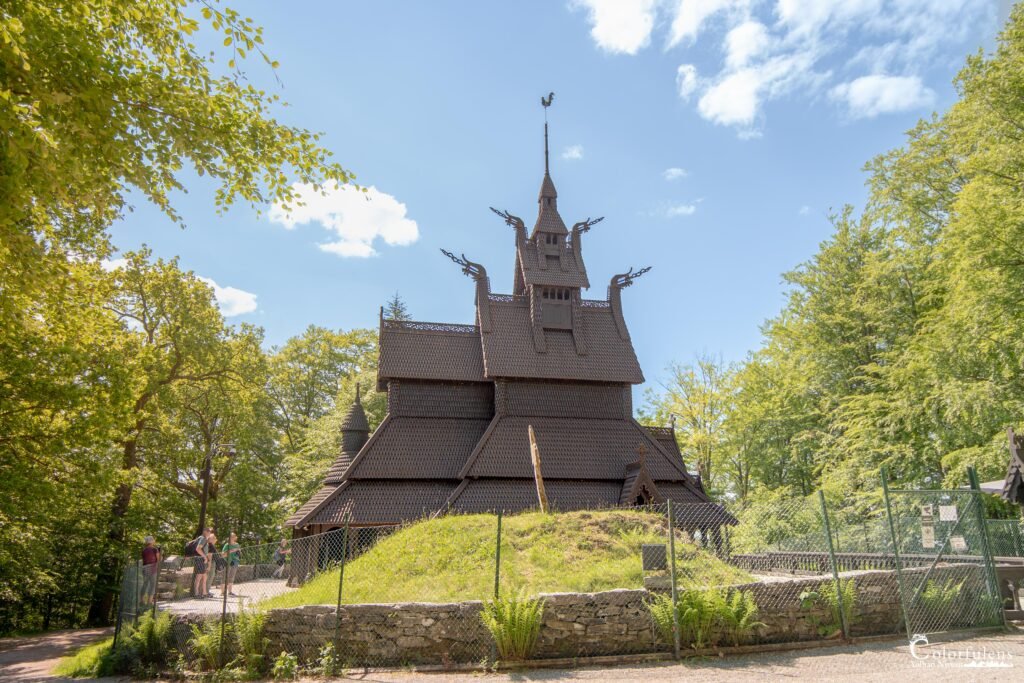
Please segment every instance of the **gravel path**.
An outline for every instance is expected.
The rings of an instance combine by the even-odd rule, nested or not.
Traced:
[[[59,659],[76,649],[97,640],[113,634],[113,627],[52,632],[43,635],[0,640],[0,681],[67,681],[74,680],[55,677],[50,673]]]
[[[687,661],[681,664],[666,663],[617,667],[520,671],[506,674],[439,674],[407,672],[360,674],[355,670],[348,677],[360,681],[437,683],[450,681],[484,683],[568,680],[577,681],[677,681],[687,679],[705,681],[735,681],[788,680],[839,681],[957,683],[968,681],[1024,681],[1024,630],[1010,633],[999,633],[915,648],[917,658],[912,655],[905,640],[768,654],[748,655]],[[993,653],[994,659],[978,660],[978,653]],[[1000,664],[999,668],[977,666],[978,662]]]

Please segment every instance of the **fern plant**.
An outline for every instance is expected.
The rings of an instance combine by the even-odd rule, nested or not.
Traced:
[[[137,626],[128,636],[126,640],[126,646],[134,652],[142,666],[159,668],[167,664],[167,658],[170,648],[172,621],[170,613],[158,613],[155,617],[150,613],[146,613],[141,617]]]
[[[674,607],[670,596],[665,594],[654,594],[652,601],[647,605],[659,634],[666,643],[673,644],[673,617]]]
[[[543,599],[529,599],[521,592],[511,597],[499,597],[485,603],[481,613],[481,619],[495,641],[499,657],[504,660],[521,660],[528,659],[532,653],[539,635],[544,606]]]
[[[264,629],[267,616],[265,612],[254,609],[243,609],[237,614],[234,625],[235,642],[238,650],[237,662],[241,664],[245,671],[246,677],[252,679],[258,678],[265,672],[266,664],[265,655],[269,640],[264,634]]]
[[[198,661],[202,669],[206,671],[212,671],[219,668],[222,648],[222,627],[219,619],[210,619],[203,622],[201,626],[194,624],[190,626],[192,635],[189,641],[189,647]],[[230,624],[224,624],[223,635],[225,639],[231,637],[232,629]]]
[[[732,640],[733,645],[737,645],[757,628],[765,626],[764,622],[758,621],[759,609],[752,591],[731,590],[721,603],[719,614],[721,624]]]
[[[704,590],[687,590],[678,596],[680,615],[681,637],[686,636],[684,642],[691,641],[694,649],[701,649],[716,642],[715,633],[715,627],[722,610],[724,599],[721,591],[714,589]]]
[[[941,584],[929,578],[918,597],[918,604],[920,608],[920,618],[929,631],[941,631],[950,627],[957,616],[954,604],[960,596],[964,581],[958,583],[951,579]]]
[[[856,619],[856,611],[857,591],[854,579],[838,580],[838,587],[834,581],[823,582],[819,587],[818,594],[822,602],[831,610],[832,622],[828,627],[830,632],[821,635],[833,635],[841,630],[843,623],[848,628],[854,624]]]

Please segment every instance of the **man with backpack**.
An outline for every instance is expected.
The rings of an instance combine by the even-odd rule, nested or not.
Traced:
[[[193,558],[193,564],[194,568],[192,593],[194,597],[201,598],[213,597],[212,593],[208,593],[207,584],[207,572],[210,564],[209,537],[213,534],[211,527],[206,527],[201,535],[186,544],[184,556]]]

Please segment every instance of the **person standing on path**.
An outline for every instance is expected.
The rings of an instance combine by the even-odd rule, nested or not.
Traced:
[[[279,545],[275,550],[273,558],[277,568],[273,574],[273,578],[283,578],[284,571],[286,564],[288,555],[291,553],[291,549],[287,545],[287,538],[281,538]]]
[[[143,579],[141,593],[141,601],[143,605],[152,605],[155,600],[157,586],[156,582],[159,564],[162,560],[161,550],[156,544],[154,536],[145,536],[145,546],[142,551],[142,565]]]
[[[228,541],[222,546],[222,553],[226,560],[226,579],[224,589],[228,595],[234,597],[235,595],[232,590],[235,577],[237,570],[240,565],[241,546],[237,542],[237,536],[235,532],[230,532]]]
[[[211,597],[207,592],[207,573],[209,566],[210,558],[208,538],[212,535],[212,528],[206,526],[201,535],[194,540],[196,553],[193,559],[194,570],[193,591],[194,596],[198,598]]]

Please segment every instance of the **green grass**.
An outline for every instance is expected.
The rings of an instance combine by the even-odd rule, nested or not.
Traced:
[[[501,584],[503,592],[522,589],[529,596],[544,592],[589,592],[642,586],[640,548],[643,543],[666,543],[665,516],[636,510],[611,510],[547,514],[532,512],[503,518],[501,561]],[[441,602],[489,598],[493,593],[496,516],[480,514],[448,516],[416,523],[385,538],[345,568],[343,602],[347,604],[408,601]],[[679,533],[676,546],[680,583],[682,587],[737,584],[752,581],[750,576],[689,543]],[[321,574],[298,590],[264,601],[259,607],[268,609],[312,604],[333,604],[337,601],[338,570]]]
[[[73,654],[61,659],[53,671],[53,675],[71,678],[94,678],[109,673],[102,670],[103,663],[113,644],[113,638],[110,637],[83,647],[77,650]]]

